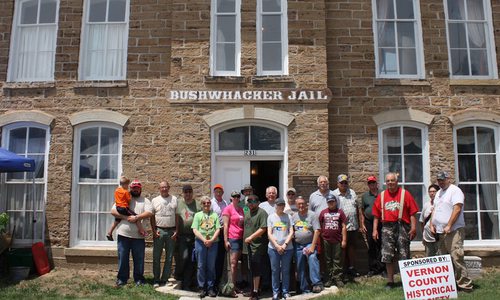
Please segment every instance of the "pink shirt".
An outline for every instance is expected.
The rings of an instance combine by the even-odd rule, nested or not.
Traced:
[[[243,209],[239,206],[235,208],[232,203],[223,210],[222,215],[229,217],[228,232],[228,239],[242,239],[243,237],[244,214]]]

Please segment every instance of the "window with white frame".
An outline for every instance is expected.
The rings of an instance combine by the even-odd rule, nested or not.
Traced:
[[[425,75],[424,69],[421,27],[419,5],[419,0],[372,0],[374,14],[373,25],[374,30],[376,71],[377,77],[384,78],[423,78]]]
[[[14,82],[49,81],[54,81],[54,75],[58,16],[59,4],[59,0],[21,0],[15,2],[15,11],[12,29],[11,45],[9,58],[8,81]]]
[[[252,126],[247,126],[235,127],[218,132],[218,135],[216,151],[254,150],[270,150],[281,151],[283,142],[281,132],[271,128],[254,125]]]
[[[6,211],[9,216],[9,231],[14,233],[14,245],[30,245],[35,241],[44,241],[45,215],[45,206],[47,174],[46,170],[47,166],[49,145],[49,129],[47,126],[34,123],[14,123],[3,127],[2,137],[3,147],[16,154],[23,157],[28,157],[35,160],[35,172],[20,172],[3,174],[2,181],[0,204],[0,211]],[[33,176],[35,176],[35,183],[33,187]]]
[[[84,19],[82,23],[82,32],[79,74],[80,80],[122,80],[126,78],[127,47],[128,43],[129,0],[85,0]]]
[[[493,32],[492,26],[490,1],[478,0],[444,0],[445,6],[445,13],[447,24],[447,29],[449,60],[449,65],[451,77],[458,78],[462,77],[491,78],[497,77]]]
[[[241,16],[241,0],[212,0],[211,5],[211,63],[211,72],[213,76],[240,76],[240,66],[241,44],[240,36]]]
[[[379,147],[380,177],[385,179],[385,174],[392,172],[398,174],[398,180],[400,185],[410,192],[415,199],[420,210],[423,204],[423,199],[427,199],[426,184],[429,182],[428,167],[429,156],[427,143],[427,127],[416,124],[407,124],[401,125],[390,125],[379,128]],[[418,227],[418,238],[421,238],[421,231]]]
[[[106,241],[106,232],[113,220],[110,210],[114,202],[114,191],[117,186],[121,168],[121,140],[122,130],[121,126],[103,123],[92,123],[75,127],[75,138],[73,180],[73,211],[71,229],[72,227],[72,245],[78,244],[93,243],[100,241]]]
[[[499,161],[498,156],[498,126],[493,126],[489,124],[473,124],[455,128],[456,165],[458,172],[457,181],[458,185],[465,194],[464,211],[464,215],[466,226],[466,239],[471,240],[496,240],[500,239],[499,205],[500,193],[498,174],[498,166]]]
[[[257,0],[257,75],[288,75],[288,47],[287,0]]]

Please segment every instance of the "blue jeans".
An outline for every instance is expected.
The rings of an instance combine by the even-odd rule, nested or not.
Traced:
[[[210,248],[207,248],[201,240],[197,239],[195,241],[195,248],[197,260],[197,279],[199,288],[209,290],[214,289],[216,273],[215,267],[215,263],[217,255],[218,246],[218,242],[214,242]]]
[[[311,254],[307,256],[303,253],[303,249],[311,246],[311,244],[306,244],[302,245],[297,243],[296,246],[296,252],[297,276],[300,283],[300,288],[302,292],[309,291],[309,286],[308,281],[306,277],[306,264],[309,268],[309,278],[311,282],[312,286],[321,285],[320,268],[320,264],[318,259],[316,250]]]
[[[134,270],[133,273],[134,281],[143,283],[145,279],[143,275],[144,273],[145,244],[145,239],[135,239],[122,236],[118,235],[117,239],[118,257],[118,266],[117,283],[127,283],[129,276],[130,269],[129,260],[129,255],[132,251],[133,265]]]
[[[172,258],[175,246],[175,241],[171,238],[175,231],[175,229],[170,229],[166,230],[158,228],[161,235],[153,240],[153,274],[155,283],[162,282],[166,282],[169,278],[171,274]],[[166,257],[164,262],[163,271],[161,272],[161,258],[162,254],[164,247],[166,251]],[[160,271],[162,276],[160,278]]]
[[[277,250],[268,247],[268,254],[271,266],[271,271],[273,296],[280,292],[280,277],[282,280],[281,285],[283,294],[289,293],[290,272],[290,268],[293,255],[293,249],[285,250],[284,254],[280,255]]]

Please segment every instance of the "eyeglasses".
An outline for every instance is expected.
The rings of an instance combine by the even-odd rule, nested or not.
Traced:
[[[287,195],[294,195],[296,194],[292,192],[288,192]]]
[[[240,197],[239,193],[238,195],[234,195],[231,197],[236,198],[240,198]]]
[[[250,204],[254,204],[259,203],[259,201],[250,199],[246,201]]]
[[[211,205],[211,202],[202,202],[203,205]]]

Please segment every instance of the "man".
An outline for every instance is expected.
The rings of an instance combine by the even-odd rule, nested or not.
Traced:
[[[220,229],[219,236],[224,237],[224,224],[223,220],[222,213],[228,204],[223,198],[224,190],[222,184],[216,184],[213,189],[213,197],[211,200],[211,209],[218,215],[221,228]],[[217,243],[217,248],[216,267],[216,278],[215,287],[218,288],[223,274],[226,252],[225,248],[224,243]]]
[[[327,208],[327,203],[326,199],[328,195],[333,194],[333,193],[329,188],[329,181],[326,176],[320,175],[317,179],[318,190],[312,193],[309,198],[309,210],[313,211],[318,215],[323,209]]]
[[[298,210],[291,218],[294,227],[295,239],[295,252],[297,275],[297,279],[299,283],[301,293],[310,293],[308,280],[306,277],[306,264],[308,267],[309,278],[312,286],[312,291],[317,294],[323,290],[320,274],[320,266],[317,254],[316,246],[318,242],[320,234],[320,228],[319,221],[315,214],[308,210],[308,204],[302,196],[298,196],[295,200]]]
[[[132,252],[133,265],[134,269],[133,274],[135,285],[141,285],[145,284],[144,271],[145,245],[145,237],[138,232],[137,227],[134,223],[140,222],[151,217],[152,213],[151,203],[148,199],[141,196],[142,188],[142,184],[137,180],[133,180],[130,185],[131,200],[128,207],[138,215],[134,216],[126,216],[118,213],[114,205],[110,213],[115,217],[122,219],[118,226],[117,233],[118,265],[118,271],[116,285],[118,287],[126,285],[129,277],[129,256]]]
[[[194,216],[197,212],[201,210],[201,204],[194,200],[192,185],[184,185],[182,189],[183,193],[183,198],[179,199],[176,211],[176,223],[177,239],[178,253],[175,260],[176,264],[175,273],[176,279],[181,280],[181,289],[186,290],[190,290],[196,270],[196,266],[192,259],[192,253],[194,248],[195,236],[191,227]]]
[[[165,180],[159,184],[160,194],[152,200],[152,212],[153,214],[150,219],[153,233],[153,266],[154,286],[155,288],[166,284],[171,274],[172,257],[174,251],[176,235],[176,220],[175,215],[177,207],[177,198],[174,196],[169,194],[170,187],[168,182]],[[161,256],[165,248],[166,256],[163,267],[163,272],[161,269]]]
[[[253,188],[250,184],[246,184],[241,191],[242,196],[243,195],[242,199],[241,204],[245,205],[246,201],[246,197],[250,195],[254,194],[254,192]]]
[[[360,231],[364,234],[367,241],[368,251],[368,260],[369,270],[367,275],[371,276],[379,274],[384,271],[384,265],[381,261],[381,240],[373,240],[373,218],[372,211],[375,200],[379,193],[379,185],[375,176],[369,176],[367,179],[368,191],[362,195],[360,209]],[[381,225],[380,221],[377,230],[381,233]]]
[[[298,208],[296,204],[296,192],[295,188],[291,187],[289,188],[288,188],[286,196],[287,198],[285,209],[285,213],[286,213],[292,216],[292,215],[298,211]]]
[[[274,213],[275,212],[275,208],[277,196],[277,188],[273,186],[269,186],[266,190],[266,195],[267,201],[259,204],[259,207],[265,210],[268,215],[270,215]]]
[[[372,238],[377,241],[380,237],[382,241],[382,256],[381,261],[386,264],[387,278],[386,290],[394,287],[395,254],[398,250],[400,260],[410,259],[410,242],[416,235],[416,226],[417,220],[415,216],[419,209],[412,195],[406,190],[398,186],[398,179],[395,173],[390,172],[386,176],[386,183],[387,189],[379,194],[375,201],[372,212],[374,218]],[[380,236],[377,229],[380,221],[382,224],[382,231]]]
[[[434,213],[431,218],[431,233],[438,233],[438,243],[441,254],[450,254],[454,266],[455,278],[459,289],[468,292],[473,291],[473,285],[472,281],[468,276],[468,272],[464,260],[464,256],[463,243],[465,235],[464,208],[464,194],[457,186],[451,183],[449,173],[442,171],[437,174],[438,184],[440,188],[434,202]]]
[[[358,210],[360,210],[358,206],[357,196],[353,189],[349,189],[348,176],[344,174],[340,174],[337,178],[337,188],[332,193],[337,197],[339,208],[343,210],[347,218],[346,228],[347,226],[347,243],[345,251],[343,251],[344,264],[343,271],[344,269],[344,274],[350,277],[356,277],[360,275],[354,267],[355,253],[358,235],[359,226],[358,217]]]
[[[248,255],[250,272],[252,275],[252,280],[253,284],[249,300],[258,300],[259,298],[260,279],[262,275],[266,270],[263,267],[263,262],[269,259],[266,254],[268,245],[267,232],[267,214],[264,209],[259,208],[259,198],[255,195],[249,195],[247,198],[247,205],[249,209],[245,211],[244,224],[244,232],[243,239],[244,243],[243,248],[243,253]]]

